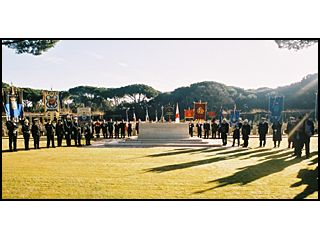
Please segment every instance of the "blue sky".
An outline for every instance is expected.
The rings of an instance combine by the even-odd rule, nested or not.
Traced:
[[[229,85],[245,88],[274,87],[286,85],[299,81],[307,74],[316,73],[318,68],[318,45],[299,51],[292,51],[279,49],[274,41],[253,41],[233,40],[222,41],[213,40],[199,41],[174,40],[176,41],[154,40],[99,40],[95,41],[73,40],[61,41],[52,49],[40,56],[34,56],[26,54],[18,55],[11,49],[2,47],[2,81],[21,87],[28,87],[44,89],[64,90],[81,85],[86,85],[104,87],[119,87],[131,84],[140,83],[147,84],[161,91],[171,91],[178,87],[185,86],[202,81],[215,81]]]

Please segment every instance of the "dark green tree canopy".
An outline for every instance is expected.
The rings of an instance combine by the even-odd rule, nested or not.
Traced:
[[[318,40],[275,40],[275,41],[278,45],[279,48],[285,48],[290,50],[291,49],[298,50],[302,50],[300,49],[306,48],[315,44],[318,43]]]
[[[2,40],[2,45],[15,50],[16,53],[19,54],[26,53],[34,55],[41,55],[42,53],[55,46],[55,44],[60,40]]]

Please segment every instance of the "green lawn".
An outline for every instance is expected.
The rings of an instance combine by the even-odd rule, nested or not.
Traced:
[[[85,148],[67,147],[15,152],[2,152],[2,198],[7,199],[57,198],[120,199],[163,199],[184,198],[200,199],[204,198],[215,199],[260,199],[269,199],[318,198],[317,172],[318,162],[318,138],[312,138],[312,157],[308,159],[291,157],[293,151],[285,148],[287,144],[285,138],[280,149],[273,149],[270,138],[266,148],[257,148],[256,139],[249,142],[253,149],[233,148],[222,149],[212,148]],[[3,139],[2,150],[8,149],[7,139]],[[22,147],[22,140],[19,140],[19,147]],[[41,140],[41,145],[44,146],[45,142]]]

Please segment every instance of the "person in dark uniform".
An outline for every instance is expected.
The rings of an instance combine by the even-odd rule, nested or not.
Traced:
[[[310,156],[310,139],[312,135],[314,135],[315,130],[314,129],[314,124],[312,120],[311,119],[307,119],[304,123],[305,134],[304,135],[305,139],[304,140],[306,154],[306,158],[309,158]]]
[[[207,139],[209,138],[210,126],[210,125],[209,121],[208,121],[204,123],[204,138]]]
[[[119,125],[120,129],[121,138],[125,138],[125,129],[126,125],[123,119]]]
[[[81,127],[77,120],[77,118],[75,118],[72,126],[72,136],[74,140],[75,144],[75,146],[81,146]]]
[[[90,143],[91,137],[91,124],[87,123],[86,123],[84,127],[84,133],[86,141],[86,145],[88,146],[92,144]]]
[[[64,124],[65,137],[67,146],[71,146],[71,142],[72,128],[73,126],[70,116],[68,116],[67,119]]]
[[[211,127],[212,135],[212,139],[216,139],[216,135],[218,128],[218,126],[215,120],[216,119],[212,119]]]
[[[294,156],[301,158],[302,152],[303,147],[305,142],[305,127],[303,122],[302,121],[303,119],[301,115],[298,119],[298,120],[296,123],[294,135]]]
[[[196,126],[197,128],[197,136],[200,138],[202,138],[202,124],[199,120]]]
[[[120,128],[119,130],[120,127],[118,121],[116,121],[114,125],[115,134],[115,138],[119,138],[119,132]]]
[[[251,127],[248,123],[248,121],[249,120],[245,119],[241,128],[242,138],[244,141],[243,147],[248,147],[249,140],[249,136],[251,131]]]
[[[192,138],[193,137],[194,125],[193,121],[190,121],[189,124],[189,134]]]
[[[51,121],[52,120],[48,120],[46,124],[45,125],[47,140],[47,148],[49,148],[50,144],[50,140],[52,143],[52,147],[55,148],[54,139],[54,130],[55,128]]]
[[[139,125],[141,121],[139,118],[138,121],[137,120],[135,128],[137,135],[139,135]]]
[[[103,119],[102,127],[102,131],[104,139],[107,139],[108,137],[108,126],[106,121],[104,120]]]
[[[220,122],[217,129],[218,136],[219,140],[221,137],[221,124]]]
[[[17,151],[17,142],[18,126],[16,122],[15,122],[13,118],[12,118],[6,122],[6,126],[8,130],[9,142],[9,148],[11,152],[13,151]]]
[[[93,140],[94,136],[95,124],[96,123],[92,121],[91,126],[91,137]]]
[[[131,137],[132,135],[132,125],[130,121],[128,123],[128,128],[127,133],[128,131],[128,137]]]
[[[275,122],[272,126],[273,134],[274,148],[278,147],[278,148],[280,147],[280,143],[282,140],[282,125],[279,121],[275,121]]]
[[[31,129],[32,136],[34,140],[34,149],[40,149],[39,144],[40,146],[40,126],[38,120],[39,119],[34,119],[34,122]]]
[[[63,120],[59,119],[57,124],[56,127],[57,142],[57,146],[60,147],[62,146],[62,142],[64,133],[65,132],[64,129],[64,124],[63,126],[62,121]]]
[[[266,136],[268,132],[268,126],[269,128],[267,121],[266,123],[266,118],[261,118],[262,120],[263,121],[259,123],[258,128],[259,137],[260,143],[260,147],[265,147],[266,143]]]
[[[243,124],[239,121],[238,121],[234,124],[233,133],[233,143],[232,147],[236,146],[235,145],[235,140],[237,140],[238,146],[239,148],[240,144],[240,132],[242,125]]]
[[[113,138],[114,125],[112,119],[112,117],[108,123],[109,138]]]
[[[30,127],[28,119],[25,119],[24,124],[22,126],[22,131],[24,139],[25,150],[29,150],[31,148],[29,148],[30,132]]]
[[[294,144],[293,141],[294,137],[293,130],[295,123],[295,119],[294,117],[290,117],[290,119],[287,125],[287,128],[285,132],[288,134],[288,148],[291,148],[291,142],[292,144],[292,148],[294,148]]]
[[[226,120],[225,118],[224,118],[221,124],[221,135],[223,146],[227,145],[227,137],[229,130],[229,125]]]
[[[95,125],[95,129],[96,137],[97,138],[99,139],[100,137],[101,125],[99,121],[96,121]]]

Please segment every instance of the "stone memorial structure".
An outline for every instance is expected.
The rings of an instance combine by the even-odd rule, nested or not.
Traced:
[[[148,141],[151,140],[167,141],[174,140],[172,141],[182,140],[186,140],[190,139],[190,137],[188,131],[188,124],[184,123],[141,123],[140,126],[140,132],[138,138],[138,140]]]

